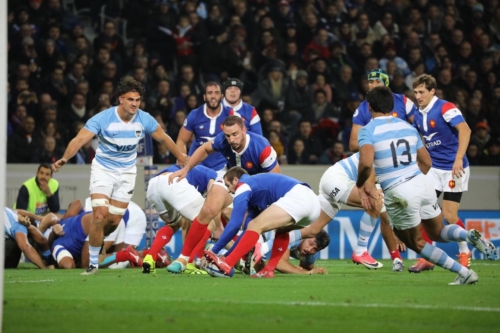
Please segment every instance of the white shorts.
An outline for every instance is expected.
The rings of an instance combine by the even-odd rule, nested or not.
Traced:
[[[134,192],[136,172],[130,172],[124,173],[106,169],[92,163],[90,179],[90,185],[89,189],[91,194],[97,194],[95,193],[103,194],[112,199],[122,202],[130,202]]]
[[[415,227],[421,223],[421,211],[422,207],[436,204],[437,200],[434,189],[423,174],[419,174],[413,178],[389,190],[384,192],[385,197],[384,200],[387,212],[395,228],[399,230],[405,230]],[[438,214],[434,214],[431,218],[436,216],[440,213],[440,209]]]
[[[346,204],[350,194],[355,185],[355,181],[351,180],[343,168],[338,164],[335,165],[327,169],[320,180],[319,189],[319,199],[321,206],[321,208],[329,217],[334,218],[338,212],[342,208],[342,204]]]
[[[468,184],[470,176],[470,167],[464,168],[465,174],[460,178],[453,178],[451,170],[444,170],[433,168],[432,167],[426,176],[430,179],[433,185],[435,190],[442,192],[450,192],[457,193],[466,192],[468,189]]]
[[[171,210],[176,210],[184,217],[190,220],[194,220],[201,210],[204,200],[202,196],[185,178],[178,182],[174,179],[173,183],[169,185],[168,177],[170,173],[165,173],[150,179],[147,191],[147,198],[159,214],[162,215]]]
[[[319,201],[317,195],[308,187],[299,183],[293,187],[288,193],[273,204],[281,208],[291,215],[296,225],[306,226],[318,218],[321,210]]]

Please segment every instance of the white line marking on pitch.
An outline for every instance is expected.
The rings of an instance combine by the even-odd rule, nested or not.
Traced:
[[[313,306],[336,307],[379,308],[395,308],[402,309],[400,308],[419,309],[444,310],[457,310],[483,312],[500,312],[500,308],[482,307],[454,306],[448,306],[409,304],[376,304],[337,303],[323,302],[279,301],[239,301],[215,299],[209,299],[205,300],[201,299],[181,299],[167,298],[166,300],[171,301],[186,302],[205,303],[210,302],[236,304],[263,305],[273,305],[296,306]]]
[[[18,281],[6,281],[6,283],[40,283],[49,282],[53,282],[56,280],[52,279],[47,279],[43,280],[34,280]]]

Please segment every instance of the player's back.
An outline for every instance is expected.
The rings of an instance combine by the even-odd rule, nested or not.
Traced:
[[[27,235],[27,227],[18,222],[18,215],[16,211],[7,207],[4,207],[4,229],[5,235],[15,239],[15,233],[17,232],[21,232]]]
[[[343,168],[351,180],[356,181],[358,176],[359,154],[359,152],[356,153],[338,162],[333,167],[336,165]]]
[[[211,140],[222,132],[222,123],[227,117],[231,115],[231,109],[228,108],[221,105],[222,109],[218,115],[214,117],[209,116],[206,110],[206,104],[204,104],[198,108],[191,111],[188,115],[184,122],[183,127],[194,134],[194,140],[191,144],[189,151],[190,157],[198,147]],[[209,168],[217,171],[223,169],[226,162],[224,156],[219,153],[213,153],[208,155],[201,164]]]
[[[380,182],[382,189],[387,190],[411,177],[413,177],[421,173],[416,162],[417,158],[417,150],[423,146],[418,132],[410,125],[404,121],[390,116],[376,117],[359,132],[359,146],[361,147],[365,144],[372,144],[375,152],[374,163],[375,172]]]
[[[138,143],[147,134],[152,134],[156,129],[158,124],[152,116],[145,112],[139,109],[133,119],[128,122],[124,122],[119,116],[117,111],[117,107],[112,107],[102,111],[87,121],[85,128],[96,134],[98,141],[98,147],[96,151],[96,155],[92,165],[98,165],[106,169],[124,171],[135,170]]]
[[[270,205],[277,201],[291,190],[296,185],[301,184],[308,185],[288,176],[274,173],[264,173],[251,176],[249,175],[244,175],[240,178],[240,182],[235,198],[237,197],[239,193],[246,191],[251,191],[251,196],[248,205],[263,210],[267,208]]]
[[[196,188],[199,193],[201,194],[205,193],[208,183],[210,179],[217,179],[217,174],[214,170],[200,164],[201,165],[197,165],[188,171],[186,178],[189,184]],[[155,177],[161,174],[169,172],[169,173],[177,171],[181,169],[178,165],[174,164],[160,171]]]
[[[394,106],[393,111],[389,114],[395,117],[407,121],[414,115],[417,110],[413,102],[404,95],[392,93],[394,100]],[[358,107],[355,111],[353,115],[353,123],[358,125],[363,126],[367,125],[372,119],[371,113],[369,110],[368,103],[365,99]]]
[[[416,113],[415,118],[414,125],[422,135],[427,149],[431,157],[432,163],[432,167],[443,170],[452,170],[458,148],[458,130],[454,127],[458,124],[465,121],[462,114],[454,104],[444,100],[434,97],[426,108]],[[464,154],[463,161],[463,167],[466,168],[469,164],[466,156]]]
[[[88,231],[87,229],[87,233],[82,225],[82,220],[84,216],[88,214],[93,214],[90,212],[83,212],[78,215],[66,218],[58,222],[62,227],[65,234],[56,239],[53,244],[52,248],[55,249],[57,245],[64,246],[72,255],[76,256],[80,255],[85,241],[87,237]]]

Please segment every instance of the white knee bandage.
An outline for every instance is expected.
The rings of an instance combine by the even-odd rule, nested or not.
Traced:
[[[109,202],[108,200],[103,198],[98,198],[100,199],[92,199],[91,202],[91,206],[94,207],[99,207],[103,206],[107,207],[109,206]]]
[[[126,211],[126,208],[120,208],[113,205],[109,205],[109,207],[108,211],[110,214],[119,215],[124,215]]]

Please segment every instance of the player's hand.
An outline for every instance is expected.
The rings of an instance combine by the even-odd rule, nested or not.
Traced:
[[[60,224],[57,224],[53,226],[52,231],[58,236],[63,236],[65,234],[63,228]]]
[[[180,170],[174,172],[169,175],[169,184],[171,184],[173,183],[175,178],[177,178],[177,181],[175,182],[178,182],[186,177],[188,171],[186,167],[185,167]]]
[[[49,187],[48,182],[44,181],[39,181],[39,187],[47,196],[51,196],[52,194]]]
[[[54,213],[50,213],[41,218],[40,227],[41,229],[46,228],[52,227],[54,225],[59,221],[59,219]]]
[[[27,227],[29,227],[31,224],[29,217],[18,214],[17,219],[19,223]]]
[[[327,270],[325,268],[321,267],[317,267],[313,268],[310,272],[310,275],[315,275],[319,274],[321,275],[328,274]]]
[[[457,178],[461,178],[465,173],[465,171],[463,167],[463,160],[461,159],[456,159],[453,165],[452,172],[452,176]]]
[[[406,251],[406,247],[405,243],[402,242],[399,238],[395,236],[396,244],[397,242],[397,247],[400,252],[404,252]]]
[[[61,168],[67,163],[67,160],[63,158],[61,158],[52,165],[52,168],[53,172],[57,172]]]
[[[178,157],[176,164],[180,166],[180,167],[184,167],[185,165],[188,161],[190,157],[185,154],[180,155],[183,157],[179,158]]]

